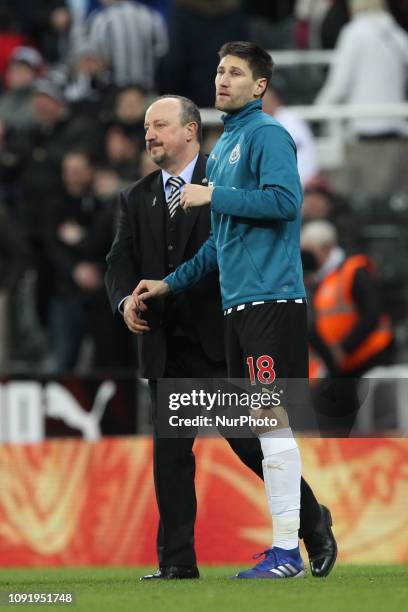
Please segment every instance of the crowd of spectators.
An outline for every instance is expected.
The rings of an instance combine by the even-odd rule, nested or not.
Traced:
[[[92,365],[97,368],[134,368],[137,358],[132,341],[109,311],[103,287],[104,261],[114,233],[117,193],[124,187],[156,168],[144,151],[144,113],[153,95],[172,92],[190,97],[201,107],[213,106],[213,85],[218,49],[228,39],[250,39],[270,49],[334,47],[345,24],[353,17],[345,0],[277,0],[273,2],[227,0],[0,0],[0,342],[0,370],[6,370],[10,359],[59,372],[74,369],[81,363],[84,337],[92,338]],[[266,96],[265,109],[285,123],[297,142],[303,186],[319,181],[319,170],[311,129],[285,107],[285,86],[277,81]],[[389,0],[389,7],[402,28],[408,29],[408,16],[399,2]],[[208,151],[219,132],[209,129],[205,135],[205,145]],[[310,197],[329,197],[318,185]],[[331,90],[326,88],[319,98],[324,101]],[[28,308],[32,311],[28,318],[19,315]],[[11,346],[6,340],[12,332]]]

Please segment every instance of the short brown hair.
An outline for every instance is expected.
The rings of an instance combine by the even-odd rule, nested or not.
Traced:
[[[274,65],[272,58],[268,52],[257,44],[247,41],[232,41],[224,44],[219,51],[218,54],[221,60],[228,55],[235,56],[245,60],[248,64],[252,72],[254,79],[265,78],[268,85],[271,79]]]

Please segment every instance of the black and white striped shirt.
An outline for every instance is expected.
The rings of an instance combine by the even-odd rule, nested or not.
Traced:
[[[91,20],[89,28],[90,42],[106,61],[111,69],[113,82],[119,86],[124,86],[137,83],[145,87],[148,91],[152,91],[155,85],[154,80],[156,60],[165,55],[168,50],[168,37],[166,25],[160,13],[139,3],[126,0],[119,0],[96,14]]]

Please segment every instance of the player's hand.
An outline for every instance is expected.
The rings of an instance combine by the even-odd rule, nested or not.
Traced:
[[[141,280],[133,292],[132,296],[136,305],[137,309],[140,311],[144,311],[148,308],[144,302],[152,298],[162,297],[170,293],[170,288],[168,284],[163,281],[151,280]]]
[[[141,334],[150,331],[147,322],[140,317],[140,313],[133,296],[129,296],[124,303],[123,310],[123,314],[124,320],[128,328],[132,333]]]
[[[205,186],[192,184],[186,184],[181,195],[181,199],[180,203],[183,210],[187,212],[189,208],[197,206],[201,206],[205,205],[210,204],[213,190],[213,187],[209,186]]]

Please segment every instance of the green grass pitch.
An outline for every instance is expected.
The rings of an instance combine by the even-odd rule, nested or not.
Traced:
[[[407,609],[408,593],[408,566],[398,565],[356,566],[348,565],[337,565],[328,579],[314,579],[309,573],[307,579],[270,581],[236,580],[229,579],[238,568],[226,566],[201,567],[201,580],[146,582],[140,582],[139,577],[146,572],[146,568],[93,568],[51,569],[0,569],[0,592],[74,592],[76,596],[76,605],[25,605],[23,609],[49,610],[54,609],[70,609],[74,612],[123,612],[259,612],[286,612],[297,611],[320,612],[400,612]],[[23,606],[0,606],[5,610]]]

